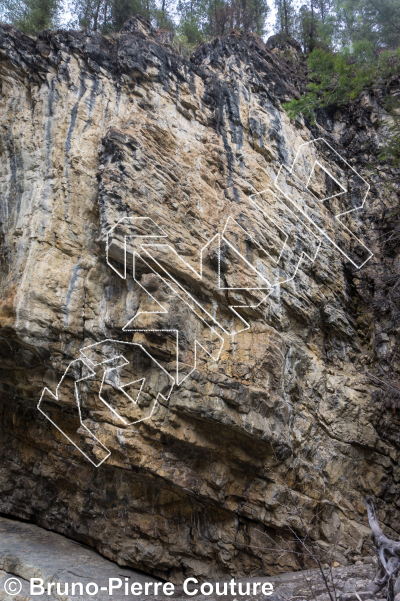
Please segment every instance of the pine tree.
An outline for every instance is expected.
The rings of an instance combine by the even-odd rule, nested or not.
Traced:
[[[179,34],[185,37],[189,44],[198,43],[205,39],[228,34],[231,30],[248,31],[264,35],[266,18],[269,10],[267,0],[180,0],[178,7],[181,17],[179,27]]]
[[[201,43],[204,38],[204,31],[206,27],[207,19],[207,3],[203,0],[180,0],[178,3],[178,10],[180,14],[180,20],[178,30],[181,40],[190,46]]]
[[[6,23],[7,21],[26,34],[36,36],[41,30],[55,28],[57,25],[58,16],[60,12],[60,0],[2,0],[3,4],[1,12],[1,17]]]
[[[293,0],[275,0],[276,16],[275,31],[288,37],[292,37],[295,35],[296,27],[296,13],[294,4]]]
[[[72,10],[74,17],[72,25],[76,27],[86,27],[92,30],[106,34],[112,32],[119,32],[127,20],[134,15],[141,15],[148,19],[152,19],[156,10],[154,0],[73,0],[72,6]]]
[[[172,11],[175,7],[175,0],[161,0],[158,6],[154,7],[152,11],[152,16],[156,27],[174,32],[176,31],[176,25],[171,15]]]
[[[334,46],[334,38],[336,27],[336,18],[333,6],[331,0],[308,0],[300,8],[297,15],[295,37],[301,44],[305,53],[310,54],[316,48],[322,48],[326,50]]]
[[[154,8],[152,4],[149,0],[113,0],[110,2],[111,6],[111,26],[113,31],[120,31],[126,21],[131,17],[135,15],[140,15],[150,20],[152,16],[152,9]]]
[[[319,39],[318,36],[318,31],[320,20],[315,6],[314,5],[314,0],[310,0],[309,5],[302,5],[299,11],[297,19],[297,39],[302,45],[305,53],[310,54],[318,44]]]
[[[337,0],[335,9],[337,25],[337,28],[340,33],[340,44],[344,47],[348,47],[357,42],[368,41],[378,48],[383,47],[394,49],[398,47],[400,43],[400,0]]]
[[[261,36],[264,35],[266,19],[270,9],[266,1],[264,0],[242,0],[242,2],[236,2],[241,8],[241,20],[239,29],[246,31],[251,31]]]

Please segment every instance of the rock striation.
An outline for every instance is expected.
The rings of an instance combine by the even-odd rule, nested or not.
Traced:
[[[0,517],[0,601],[11,601],[16,597],[4,591],[4,585],[8,578],[18,578],[21,588],[17,601],[32,601],[38,596],[30,593],[30,579],[39,577],[43,582],[47,597],[51,599],[86,601],[94,595],[86,593],[86,588],[93,593],[93,583],[97,584],[99,590],[96,596],[101,601],[106,600],[109,596],[107,592],[111,578],[114,588],[111,595],[119,601],[126,598],[125,584],[128,580],[130,591],[133,583],[140,584],[143,593],[135,595],[138,601],[148,601],[149,597],[155,601],[164,601],[171,599],[182,601],[188,598],[181,585],[174,587],[173,595],[164,595],[162,589],[163,582],[147,576],[140,572],[123,568],[105,559],[88,547],[67,539],[61,535],[46,531],[37,526]],[[319,601],[328,601],[329,597],[320,572],[316,569],[312,570],[285,573],[271,578],[261,577],[242,581],[242,590],[245,591],[249,585],[252,592],[254,582],[262,583],[257,587],[256,593],[245,596],[255,601],[265,601],[266,596],[262,594],[261,585],[265,582],[270,582],[278,599],[287,599],[295,595],[306,600],[313,598]],[[376,567],[376,558],[368,557],[354,565],[332,569],[333,584],[329,584],[342,601],[358,601],[357,595],[364,601],[372,595],[366,591],[371,579],[371,568]],[[214,593],[210,595],[202,595],[197,586],[198,594],[193,597],[199,601],[233,600],[236,596],[227,587],[228,595],[217,595],[214,582]],[[189,590],[196,588],[195,583],[190,582]],[[81,582],[83,591],[75,584]],[[329,579],[330,569],[324,572]],[[48,595],[49,583],[53,583]],[[123,580],[120,588],[118,579]],[[59,582],[59,592],[55,589]],[[224,585],[219,581],[222,591]],[[235,581],[236,591],[239,583]],[[154,592],[157,582],[156,595]]]
[[[32,524],[0,518],[0,601],[8,601],[16,596],[7,594],[4,585],[8,578],[18,577],[21,588],[17,601],[35,599],[40,588],[36,588],[35,594],[31,594],[31,579],[37,579],[41,579],[47,596],[51,599],[76,599],[80,601],[92,597],[85,591],[93,592],[93,587],[87,586],[91,583],[98,583],[99,590],[96,596],[102,601],[109,597],[108,592],[101,590],[102,584],[108,586],[110,578],[121,579],[123,584],[121,590],[116,587],[112,594],[119,601],[125,597],[124,585],[126,581],[137,582],[143,585],[149,582],[148,589],[154,591],[153,585],[157,580],[140,572],[122,568],[106,559],[88,547],[67,539],[61,535],[46,531]],[[80,581],[82,588],[78,586],[72,591],[72,584]],[[54,583],[49,592],[48,583]],[[55,587],[58,582],[60,594]]]
[[[373,304],[386,290],[373,284],[383,265],[393,275],[399,268],[397,255],[383,259],[382,233],[388,230],[385,216],[397,199],[384,189],[385,167],[374,169],[380,137],[373,124],[379,101],[366,97],[361,104],[318,116],[316,125],[289,121],[281,105],[306,88],[306,68],[296,46],[265,45],[256,35],[234,33],[202,45],[188,61],[175,52],[167,35],[136,16],[111,40],[89,31],[43,31],[35,41],[7,25],[0,25],[0,260],[0,433],[0,512],[29,520],[92,546],[112,560],[176,582],[192,575],[206,579],[274,574],[299,568],[294,554],[279,552],[281,538],[294,550],[292,531],[304,531],[298,512],[313,525],[312,535],[323,550],[335,543],[335,559],[343,565],[369,552],[365,495],[375,496],[378,515],[389,533],[399,531],[399,421],[395,410],[387,407],[384,388],[367,374],[398,373],[397,327]]]

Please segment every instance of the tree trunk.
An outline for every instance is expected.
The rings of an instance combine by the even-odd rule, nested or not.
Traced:
[[[100,10],[101,0],[98,0],[98,1],[94,18],[94,22],[93,27],[94,31],[97,31],[98,25],[98,19]]]
[[[372,531],[372,536],[380,562],[380,567],[374,579],[369,587],[370,592],[375,595],[387,584],[388,586],[387,597],[387,601],[400,601],[400,542],[396,542],[391,540],[382,532],[377,519],[373,502],[371,498],[367,496],[366,502],[369,524]]]
[[[107,18],[108,4],[108,0],[106,0],[104,10],[104,14],[103,27],[106,32]]]
[[[287,4],[286,0],[282,0],[284,1],[284,10],[285,28],[285,32],[287,36],[289,36],[288,23],[288,13]]]

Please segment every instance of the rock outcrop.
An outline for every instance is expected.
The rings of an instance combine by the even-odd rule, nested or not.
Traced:
[[[337,562],[345,564],[370,551],[363,541],[369,533],[364,496],[375,496],[378,513],[388,532],[399,531],[399,419],[382,397],[386,391],[367,375],[377,369],[399,371],[395,334],[374,304],[374,277],[382,264],[382,219],[394,200],[384,189],[385,168],[373,171],[379,140],[371,121],[377,102],[367,97],[357,106],[319,115],[316,126],[290,122],[280,105],[306,88],[306,69],[294,46],[283,52],[274,43],[270,49],[255,35],[234,33],[201,46],[189,62],[176,54],[167,36],[135,17],[111,40],[93,32],[43,31],[35,42],[7,25],[0,25],[0,176],[1,212],[0,383],[1,389],[0,512],[29,520],[93,546],[111,560],[177,582],[191,574],[204,579],[272,574],[299,568],[294,555],[278,551],[282,535],[291,546],[290,528],[302,533],[298,508],[307,522],[313,519],[313,537],[323,549],[334,542]],[[396,254],[385,262],[385,269],[398,269]]]
[[[46,592],[46,597],[52,599],[76,600],[90,599],[94,589],[89,583],[96,583],[99,589],[95,597],[102,601],[108,598],[109,579],[121,579],[123,586],[112,591],[112,595],[119,601],[125,597],[125,581],[138,582],[144,587],[145,582],[149,583],[148,589],[154,593],[154,584],[159,581],[140,572],[122,568],[106,559],[88,547],[57,534],[43,530],[35,525],[2,518],[0,520],[0,601],[9,601],[17,595],[8,594],[4,589],[7,579],[17,578],[16,586],[22,586],[16,601],[35,599],[40,588],[33,589],[35,594],[31,594],[31,579],[41,579]],[[72,591],[72,584],[80,581],[82,588],[77,586]],[[56,589],[56,583],[60,584],[58,592]],[[106,590],[101,590],[101,585],[106,586]],[[48,583],[54,583],[49,590]],[[85,593],[88,586],[89,594]],[[37,580],[36,585],[41,583]]]
[[[37,594],[31,594],[30,579],[37,578],[43,581],[47,599],[86,601],[93,596],[95,582],[99,589],[96,598],[103,601],[109,598],[108,590],[111,584],[114,588],[111,595],[119,601],[126,598],[126,582],[130,593],[134,585],[136,601],[166,601],[170,599],[181,601],[189,599],[182,586],[175,586],[172,594],[163,594],[163,582],[133,570],[123,568],[104,558],[88,547],[67,539],[61,535],[46,531],[33,524],[18,522],[0,517],[0,601],[33,601],[37,596],[38,588],[32,590]],[[255,601],[264,601],[268,597],[262,593],[262,584],[268,582],[273,588],[275,598],[281,601],[297,596],[305,600],[329,601],[329,596],[320,570],[290,572],[269,578],[263,577],[241,580],[241,586],[246,598]],[[377,558],[367,557],[351,566],[323,569],[331,590],[342,601],[366,601],[372,594],[367,592],[371,577],[371,569],[376,569]],[[238,594],[231,593],[230,581],[226,581],[228,594],[216,594],[216,583],[212,583],[213,594],[202,595],[197,585],[198,594],[193,597],[198,601],[232,601]],[[19,596],[8,594],[6,583],[8,579],[21,588]],[[187,584],[190,592],[197,588],[193,581]],[[219,593],[224,590],[224,583],[219,581]],[[235,589],[237,593],[239,582],[235,580]],[[260,583],[254,590],[254,582]],[[381,594],[378,599],[386,598]]]

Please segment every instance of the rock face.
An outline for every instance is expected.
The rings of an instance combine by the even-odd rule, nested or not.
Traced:
[[[171,598],[180,601],[187,600],[188,596],[182,586],[175,586],[173,593],[167,589],[168,595],[163,594],[163,582],[136,571],[123,568],[102,557],[91,549],[53,532],[48,532],[37,526],[0,517],[0,601],[32,601],[38,597],[30,594],[30,578],[39,578],[43,580],[47,598],[54,599],[85,601],[93,597],[93,582],[100,588],[96,598],[102,601],[109,597],[108,590],[112,579],[121,579],[121,585],[114,580],[111,584],[115,587],[111,595],[118,601],[126,598],[125,583],[129,582],[128,591],[135,587],[137,601],[148,601],[149,597],[154,601],[166,601]],[[261,586],[265,581],[272,584],[275,598],[279,600],[287,599],[295,595],[304,599],[317,599],[317,601],[330,601],[320,570],[313,570],[290,572],[269,578],[264,577],[248,578],[240,583],[245,594],[248,585],[253,592],[255,582],[261,583],[250,597],[255,601],[265,601],[266,596],[262,594]],[[331,591],[335,591],[341,601],[359,601],[358,597],[364,601],[372,596],[366,591],[371,580],[371,569],[376,568],[376,558],[367,557],[355,565],[325,570],[325,577],[329,580]],[[228,585],[226,595],[216,593],[216,587],[214,582],[213,594],[202,595],[201,591],[193,597],[198,601],[235,601],[239,584],[236,580],[236,592],[230,590],[230,581],[225,581]],[[14,582],[17,576],[21,587],[20,596],[8,595],[3,586],[10,577]],[[220,592],[224,591],[224,583],[219,580]],[[197,587],[192,581],[189,586],[190,591]],[[81,582],[83,593],[75,583]],[[62,594],[58,594],[56,587],[57,583]],[[383,595],[373,598],[384,599]],[[329,576],[333,575],[333,585]],[[49,583],[54,583],[50,588],[49,595]]]
[[[163,582],[133,570],[122,568],[85,546],[67,539],[59,534],[43,530],[36,525],[18,522],[0,517],[0,601],[12,601],[16,595],[9,595],[3,588],[8,579],[18,578],[21,588],[17,601],[32,601],[37,597],[30,593],[30,578],[40,578],[45,583],[46,597],[52,599],[86,601],[93,596],[93,582],[100,588],[96,597],[101,601],[107,600],[110,582],[115,587],[111,594],[118,601],[126,598],[125,583],[129,582],[128,591],[135,587],[137,601],[166,601],[170,599],[181,601],[189,599],[182,586],[175,586],[172,594],[163,594]],[[248,578],[241,582],[243,593],[250,586],[250,593],[245,596],[253,601],[265,601],[266,596],[262,594],[261,586],[265,582],[272,583],[275,599],[284,600],[295,595],[306,600],[330,601],[320,570],[312,570],[291,572],[268,578],[264,577]],[[357,595],[364,601],[372,596],[366,591],[371,580],[371,569],[376,568],[376,558],[367,557],[355,565],[325,570],[325,576],[328,580],[331,591],[335,591],[341,601],[359,601]],[[215,582],[212,595],[197,594],[193,597],[197,601],[233,601],[237,596],[239,582],[235,581],[236,592],[230,590],[230,582],[226,581],[228,595],[216,594]],[[219,580],[220,592],[224,591],[224,583]],[[195,590],[196,586],[192,581],[189,586],[189,590]],[[75,583],[81,582],[83,593]],[[260,583],[254,592],[254,582]],[[56,587],[57,583],[62,594],[58,594]],[[51,587],[48,595],[49,583],[54,583]],[[87,588],[91,594],[86,593]]]
[[[96,596],[101,601],[108,597],[108,592],[101,591],[101,585],[108,585],[110,578],[120,578],[124,584],[128,578],[130,582],[139,582],[143,586],[145,582],[152,583],[147,589],[154,591],[153,585],[157,580],[140,572],[122,568],[106,559],[91,549],[57,534],[43,530],[35,525],[0,518],[0,601],[9,601],[15,596],[7,594],[4,585],[7,579],[17,576],[22,588],[16,601],[35,599],[35,595],[30,596],[30,579],[39,578],[45,583],[46,595],[52,600],[63,598],[67,601],[74,598],[78,601],[90,598],[90,594],[85,594],[87,585],[94,582],[98,584],[100,590]],[[63,597],[53,586],[47,595],[47,583],[57,583],[61,584],[60,593],[69,592]],[[124,598],[124,585],[120,590],[116,588],[112,595],[119,601]],[[78,586],[72,592],[72,584],[78,581],[82,583],[83,594]],[[89,592],[93,591],[93,587],[89,587]]]
[[[302,533],[298,508],[306,521],[313,519],[313,536],[322,548],[336,542],[336,558],[342,565],[370,549],[362,541],[369,534],[363,497],[374,494],[380,518],[389,530],[398,530],[399,426],[395,411],[386,407],[384,393],[365,373],[400,369],[395,342],[396,329],[371,301],[386,290],[373,285],[380,268],[399,269],[395,254],[383,264],[381,243],[386,206],[393,204],[381,184],[387,172],[371,170],[379,140],[371,121],[377,103],[372,99],[332,115],[324,112],[311,129],[301,122],[290,123],[280,104],[305,89],[305,68],[294,46],[284,52],[252,35],[233,34],[201,46],[189,62],[175,53],[164,33],[152,30],[143,19],[133,18],[111,41],[91,32],[43,31],[35,42],[8,25],[0,25],[0,115],[1,272],[0,325],[1,389],[0,512],[27,519],[86,543],[117,562],[177,582],[188,576],[207,578],[272,574],[298,568],[294,555],[279,553],[280,535],[291,545],[291,528]]]

